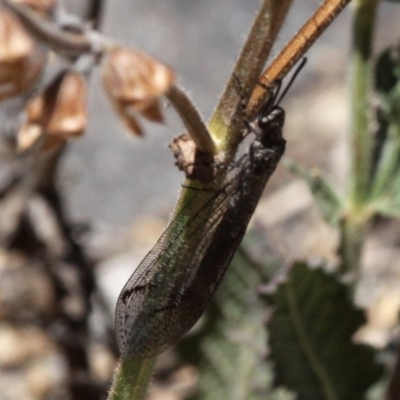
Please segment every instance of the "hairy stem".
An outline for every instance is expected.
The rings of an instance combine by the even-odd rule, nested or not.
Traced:
[[[357,0],[354,2],[355,10],[355,14],[353,26],[353,47],[351,57],[351,89],[352,93],[351,106],[351,161],[349,203],[350,209],[355,210],[359,209],[365,201],[369,187],[369,182],[372,159],[372,151],[373,139],[370,129],[370,123],[369,102],[371,94],[372,84],[372,69],[371,62],[373,34],[375,25],[376,11],[378,0]]]
[[[340,255],[341,259],[339,270],[342,273],[346,273],[359,270],[364,242],[365,240],[368,228],[368,219],[356,220],[347,216],[343,218],[340,224],[340,242],[338,251]]]
[[[57,26],[51,22],[45,20],[34,13],[26,6],[12,2],[11,0],[0,0],[0,4],[17,16],[19,20],[23,23],[24,27],[38,39],[44,42],[48,46],[58,52],[65,52],[71,55],[78,55],[91,52],[94,47],[93,38],[87,36],[82,34],[75,34],[61,31]]]
[[[151,378],[156,358],[141,359],[139,360],[133,359],[125,360],[121,360],[118,366],[113,380],[113,384],[109,393],[108,400],[145,400],[148,385]]]
[[[209,130],[214,140],[219,151],[223,151],[234,154],[238,143],[240,130],[243,129],[243,102],[246,104],[255,85],[272,48],[282,24],[292,2],[292,0],[264,0],[257,14],[249,35],[243,48],[228,84],[213,115],[209,124]]]
[[[170,100],[175,109],[178,113],[186,128],[189,134],[195,143],[197,148],[202,151],[209,154],[215,154],[215,146],[213,140],[208,131],[207,128],[200,115],[193,103],[182,89],[176,85],[172,85],[168,92],[166,93],[166,97]]]
[[[355,13],[353,25],[353,46],[351,58],[351,86],[352,90],[351,109],[352,114],[351,135],[351,166],[347,209],[347,213],[341,225],[341,235],[339,253],[341,257],[341,272],[357,271],[360,267],[361,255],[367,232],[369,221],[372,215],[367,211],[367,202],[369,197],[370,183],[370,173],[372,162],[372,156],[373,138],[370,131],[370,124],[369,99],[371,95],[372,83],[372,71],[371,62],[373,34],[378,0],[358,0],[354,2],[355,8]]]

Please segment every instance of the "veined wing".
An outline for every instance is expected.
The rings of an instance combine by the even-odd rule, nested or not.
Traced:
[[[171,311],[179,307],[181,302],[187,300],[189,294],[186,289],[195,277],[196,272],[204,254],[212,240],[213,235],[229,203],[236,180],[231,177],[235,170],[230,173],[230,178],[216,192],[196,191],[192,200],[173,219],[157,243],[134,272],[123,289],[117,302],[116,317],[116,330],[118,345],[123,356],[131,356],[144,357],[160,353],[189,329],[198,317],[192,322],[191,318],[187,321],[171,321]]]

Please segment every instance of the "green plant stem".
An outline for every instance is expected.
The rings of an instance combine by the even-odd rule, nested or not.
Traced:
[[[107,400],[145,400],[147,390],[156,359],[154,356],[153,358],[141,359],[121,359],[114,375],[113,383]]]
[[[202,151],[209,154],[214,154],[216,149],[212,138],[208,132],[207,128],[194,104],[182,88],[174,84],[165,95],[171,102],[185,126],[189,134],[195,143],[197,148]]]
[[[359,270],[361,254],[371,214],[367,210],[369,198],[370,182],[370,174],[372,163],[373,138],[370,129],[370,111],[369,102],[372,91],[372,68],[371,61],[373,36],[378,0],[354,0],[355,13],[353,27],[353,46],[351,58],[351,89],[352,93],[351,106],[351,158],[350,187],[348,198],[347,211],[341,223],[341,235],[339,253],[341,257],[341,271],[345,272]]]
[[[353,28],[353,46],[351,60],[351,88],[352,92],[351,109],[351,164],[349,203],[351,209],[355,211],[361,208],[366,201],[369,187],[370,172],[372,160],[372,151],[373,139],[370,129],[370,121],[369,102],[371,94],[372,84],[372,69],[371,60],[373,35],[375,23],[376,11],[378,0],[354,0],[355,14]]]
[[[340,223],[341,234],[339,248],[339,253],[341,257],[341,262],[339,268],[340,272],[343,273],[359,270],[363,246],[366,236],[368,228],[368,219],[362,219],[358,221],[353,218],[344,217]]]
[[[293,0],[263,0],[245,44],[236,64],[231,78],[208,125],[209,131],[213,138],[218,150],[228,153],[230,159],[234,156],[239,140],[240,131],[243,129],[244,106],[250,98],[251,92],[255,86],[286,16]]]

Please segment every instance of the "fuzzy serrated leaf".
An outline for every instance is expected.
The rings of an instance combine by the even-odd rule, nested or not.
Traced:
[[[378,198],[376,202],[372,203],[373,210],[379,214],[383,216],[395,218],[400,218],[400,175],[396,174],[393,178],[388,186],[387,190]]]
[[[379,379],[382,373],[382,368],[374,362],[374,350],[366,346],[353,343],[352,337],[358,328],[365,323],[365,314],[351,303],[348,288],[337,280],[335,276],[326,273],[320,269],[312,270],[304,263],[296,263],[291,269],[285,282],[279,286],[269,299],[275,310],[268,324],[270,339],[271,357],[275,363],[276,383],[296,391],[299,400],[362,400],[369,387]]]
[[[240,248],[205,315],[202,326],[197,331],[183,339],[177,347],[179,354],[184,361],[196,365],[199,369],[200,374],[199,393],[190,400],[229,400],[233,399],[240,400],[292,400],[292,396],[288,392],[270,393],[272,385],[272,372],[271,367],[266,361],[264,357],[266,350],[266,332],[262,323],[266,311],[265,304],[257,294],[263,275],[268,272],[265,268],[263,273],[246,259]]]
[[[342,207],[340,200],[331,186],[319,173],[320,172],[309,171],[293,161],[286,161],[285,164],[292,173],[298,177],[304,180],[309,187],[312,193],[317,206],[323,217],[330,225],[337,226],[338,223],[341,217]]]
[[[394,123],[388,125],[386,137],[381,147],[379,158],[376,166],[371,189],[370,198],[372,202],[376,202],[378,198],[396,197],[400,195],[400,188],[398,185],[398,175],[400,164],[400,126]]]

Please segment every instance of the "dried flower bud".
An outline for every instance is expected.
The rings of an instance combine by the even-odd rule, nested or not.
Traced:
[[[126,106],[119,104],[115,103],[113,104],[115,112],[119,115],[119,116],[129,131],[138,136],[143,136],[144,133],[142,128],[134,114],[134,112],[132,108],[128,106]]]
[[[157,101],[158,97],[166,93],[174,81],[174,75],[171,69],[145,54],[124,48],[118,47],[110,51],[106,57],[102,69],[103,86],[114,108],[123,120],[134,133],[141,134],[141,129],[134,117],[133,110],[153,121],[159,122],[163,121],[159,106]]]
[[[160,106],[157,100],[156,100],[149,101],[137,101],[135,104],[135,109],[143,116],[149,120],[156,122],[162,123],[164,121],[160,108]]]
[[[13,0],[14,3],[22,4],[27,6],[33,10],[43,15],[47,15],[51,14],[55,7],[57,3],[57,0]]]
[[[17,140],[17,151],[21,152],[31,148],[43,134],[44,136],[40,149],[47,150],[63,145],[66,139],[82,135],[86,129],[87,119],[87,91],[86,82],[83,76],[76,72],[63,72],[47,87],[45,91],[30,101],[26,107],[27,120],[18,133]]]
[[[17,95],[28,89],[36,80],[43,70],[45,59],[45,51],[30,37],[21,24],[15,17],[6,11],[0,9],[0,100]]]
[[[87,89],[86,82],[83,76],[76,72],[62,72],[54,81],[43,93],[32,100],[27,107],[28,122],[40,125],[46,135],[51,135],[63,138],[67,138],[79,136],[83,134],[86,128],[87,120]]]

